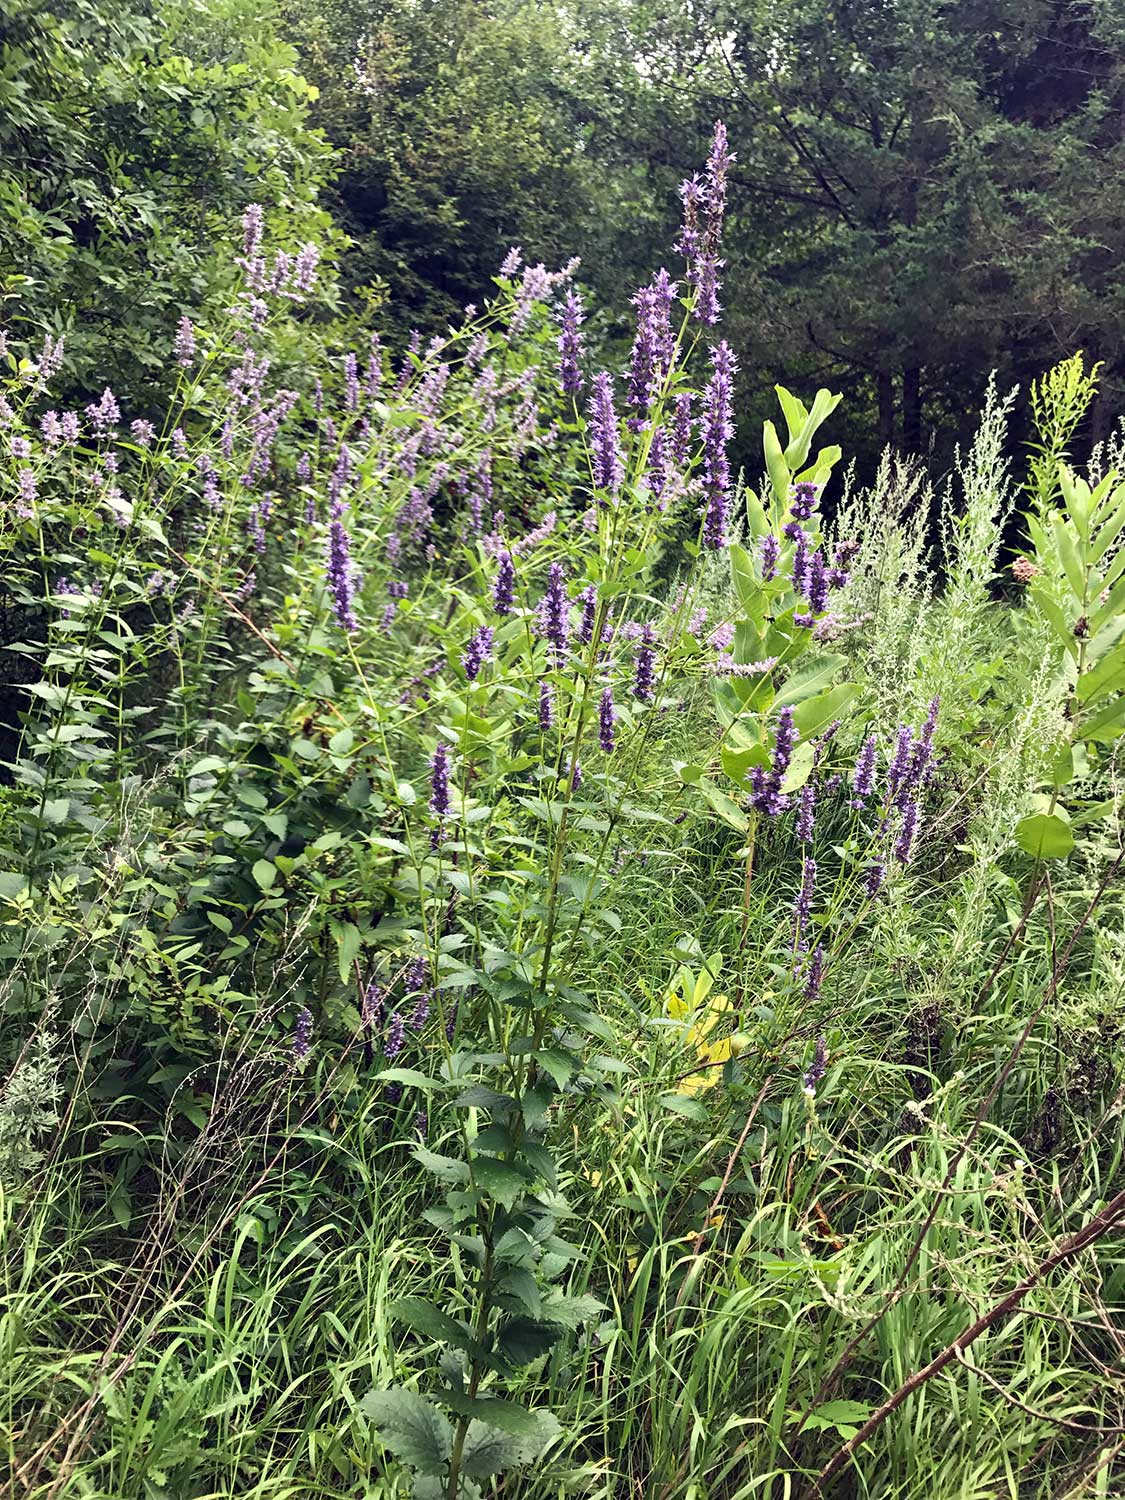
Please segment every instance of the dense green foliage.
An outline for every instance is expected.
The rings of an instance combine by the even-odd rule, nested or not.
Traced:
[[[866,0],[739,0],[703,11],[679,5],[533,6],[445,0],[372,12],[368,7],[313,7],[294,31],[315,38],[308,60],[323,91],[317,118],[345,152],[339,197],[346,225],[357,238],[356,279],[389,278],[405,308],[397,316],[440,327],[458,303],[475,299],[509,242],[552,264],[578,253],[602,304],[618,307],[672,237],[675,183],[692,169],[716,115],[725,119],[740,149],[730,188],[732,230],[726,247],[729,320],[747,369],[746,396],[764,417],[775,380],[829,381],[847,394],[851,445],[870,463],[889,440],[920,453],[936,440],[943,462],[971,425],[972,396],[993,369],[1022,382],[1078,347],[1105,361],[1105,405],[1094,408],[1095,438],[1103,435],[1122,394],[1123,315],[1117,271],[1125,227],[1125,17],[1118,0],[965,0],[887,5]]]
[[[168,364],[175,321],[231,288],[232,272],[221,253],[248,201],[279,211],[290,238],[327,240],[328,221],[315,202],[329,165],[329,148],[306,123],[309,93],[292,46],[281,41],[259,6],[234,0],[152,6],[72,0],[46,5],[16,0],[5,7],[0,32],[0,311],[7,332],[37,347],[43,334],[66,337],[64,393],[89,391],[107,380],[141,407]]]
[[[1,225],[14,255],[0,355],[0,1463],[12,1494],[32,1500],[561,1500],[1077,1499],[1125,1485],[1125,1115],[1125,426],[1114,418],[1113,288],[1096,246],[1115,237],[1115,7],[804,3],[693,14],[680,7],[291,7],[282,25],[227,0],[150,11],[9,8],[0,42],[10,97]],[[963,439],[942,475],[901,449],[860,465],[881,397],[884,431],[916,447],[931,423]],[[1078,236],[1078,181],[1098,157],[1107,198]],[[995,358],[1037,376],[1025,394],[985,374]],[[741,405],[785,365],[759,421]],[[1105,360],[1053,355],[1078,332]],[[1032,60],[1043,76],[1033,107],[1017,85]],[[679,234],[678,181],[700,167]],[[730,162],[719,106],[741,121]],[[1034,280],[1056,258],[1053,301]]]

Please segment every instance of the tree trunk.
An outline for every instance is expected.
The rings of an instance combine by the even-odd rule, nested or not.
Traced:
[[[881,449],[891,444],[894,438],[894,393],[892,375],[888,372],[879,371],[876,375],[878,411],[878,441]]]
[[[903,447],[907,453],[915,454],[920,453],[922,442],[921,383],[921,369],[917,365],[904,369],[902,378],[903,388],[903,419],[902,423]]]

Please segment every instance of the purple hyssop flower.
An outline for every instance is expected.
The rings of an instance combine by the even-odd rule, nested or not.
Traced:
[[[549,570],[547,588],[538,606],[537,621],[539,633],[551,646],[556,665],[561,665],[566,655],[569,633],[569,602],[566,592],[563,567],[558,563],[551,563]]]
[[[817,507],[818,497],[818,488],[814,483],[807,481],[801,481],[794,486],[790,510],[792,516],[795,520],[804,521],[811,519]]]
[[[577,396],[584,384],[580,364],[583,350],[580,326],[583,320],[582,302],[577,292],[572,289],[568,293],[564,305],[558,342],[560,384],[565,395]]]
[[[645,623],[640,642],[636,653],[634,675],[634,695],[642,701],[647,702],[652,701],[655,683],[655,634],[651,624]]]
[[[873,790],[876,766],[877,748],[877,737],[873,733],[865,739],[858,755],[853,776],[853,792],[852,807],[858,810],[863,809]]]
[[[470,682],[475,681],[483,665],[491,654],[494,633],[491,627],[484,626],[473,635],[461,660],[467,677]]]
[[[778,539],[772,532],[762,538],[760,552],[763,582],[775,578],[780,552],[780,545]]]
[[[773,818],[789,806],[789,798],[781,792],[782,783],[790,765],[793,749],[798,737],[792,707],[786,707],[781,710],[775,734],[775,747],[771,765],[768,770],[757,766],[751,773],[751,805]]]
[[[373,980],[367,985],[364,995],[361,1010],[361,1021],[364,1028],[368,1030],[373,1030],[381,1027],[384,1013],[385,1001],[385,993],[381,985]]]
[[[615,749],[614,727],[616,718],[611,687],[606,686],[601,695],[599,706],[599,746],[607,754],[611,754]]]
[[[498,559],[497,573],[493,584],[492,601],[495,613],[500,616],[506,616],[511,613],[514,601],[515,569],[511,554],[506,550],[500,552]]]
[[[440,822],[448,816],[451,808],[449,773],[449,752],[444,742],[438,741],[431,763],[431,789],[430,810]]]
[[[582,613],[579,626],[578,637],[581,643],[587,645],[591,643],[596,622],[597,604],[597,591],[595,585],[590,584],[579,594],[579,600],[582,605]]]
[[[671,452],[674,462],[683,469],[690,461],[694,430],[694,421],[691,410],[694,397],[693,392],[680,392],[675,398],[673,405]]]
[[[548,730],[552,727],[554,711],[553,696],[551,686],[547,681],[541,681],[539,685],[539,697],[538,720],[540,729],[544,731]]]
[[[867,896],[873,899],[880,891],[884,883],[886,872],[886,865],[884,860],[876,858],[867,868],[864,875],[864,887]]]
[[[179,320],[173,346],[173,352],[177,362],[182,368],[188,368],[192,364],[195,354],[195,333],[191,320],[186,316],[182,316]]]
[[[313,1020],[312,1014],[307,1008],[303,1008],[298,1014],[295,1027],[292,1049],[294,1059],[300,1061],[307,1057],[310,1049]]]
[[[816,1088],[826,1074],[828,1056],[825,1036],[821,1035],[816,1039],[813,1057],[809,1067],[803,1076],[802,1082],[805,1093],[811,1096],[815,1095]]]
[[[603,371],[595,377],[590,405],[590,429],[594,486],[599,489],[615,493],[619,490],[623,477],[623,467],[619,448],[617,422],[613,401],[613,390],[611,376]]]
[[[703,453],[703,487],[705,514],[703,542],[708,549],[717,550],[726,545],[730,484],[730,472],[726,446],[733,434],[733,378],[737,368],[734,355],[726,341],[722,341],[712,352],[714,372],[705,391],[701,430]]]
[[[355,586],[355,571],[351,558],[349,536],[341,518],[338,514],[330,524],[327,553],[326,572],[332,599],[333,613],[340,628],[350,632],[358,631],[359,625],[354,610]]]
[[[677,288],[663,268],[650,285],[637,292],[632,300],[638,316],[637,331],[632,348],[627,403],[632,413],[628,422],[631,430],[640,431],[645,427],[649,409],[668,371],[674,346],[670,315]]]
[[[383,1044],[383,1052],[387,1060],[392,1061],[401,1053],[405,1039],[405,1023],[401,1013],[395,1012],[390,1018]]]
[[[825,958],[823,947],[819,944],[814,951],[809,962],[805,977],[804,994],[806,1001],[815,1002],[819,997],[824,978]]]
[[[902,809],[902,820],[894,848],[894,853],[897,860],[904,865],[910,861],[917,829],[918,813],[918,801],[911,800],[906,802]]]
[[[814,835],[815,819],[815,812],[817,793],[815,782],[810,779],[801,791],[796,824],[796,831],[799,839],[806,842],[811,841]]]
[[[799,953],[805,950],[806,944],[804,932],[812,911],[817,867],[815,861],[809,857],[805,857],[802,866],[802,881],[793,910],[794,952]]]

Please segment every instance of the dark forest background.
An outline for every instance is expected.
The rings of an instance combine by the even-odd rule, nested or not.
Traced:
[[[551,266],[577,256],[593,311],[591,329],[609,343],[629,336],[620,312],[654,263],[679,271],[673,251],[680,180],[703,158],[714,119],[725,119],[736,152],[726,242],[725,327],[741,358],[740,427],[750,443],[776,380],[803,391],[824,383],[845,393],[843,442],[866,470],[886,443],[929,456],[938,472],[967,433],[989,373],[1021,385],[1078,348],[1104,369],[1089,436],[1098,439],[1121,406],[1125,299],[1119,265],[1125,237],[1125,0],[577,0],[528,4],[502,0],[286,0],[276,11],[240,0],[132,4],[118,0],[7,0],[0,26],[0,321],[21,339],[66,331],[69,380],[76,396],[108,373],[135,405],[160,386],[177,316],[230,289],[233,229],[246,202],[261,201],[292,238],[326,241],[343,287],[333,316],[378,325],[392,344],[445,325],[464,303],[480,301],[509,245]]]

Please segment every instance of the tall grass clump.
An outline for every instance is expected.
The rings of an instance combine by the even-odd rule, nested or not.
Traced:
[[[13,1494],[48,1497],[633,1497],[1110,1495],[1122,1474],[1122,918],[1121,735],[1125,725],[1125,487],[1113,467],[1070,468],[1075,372],[1049,376],[1036,399],[1036,466],[1022,482],[1007,431],[1016,396],[986,391],[979,434],[937,493],[920,466],[893,456],[833,501],[835,394],[777,392],[758,491],[736,484],[730,460],[739,364],[721,330],[721,234],[730,149],[719,125],[703,173],[684,182],[679,278],[662,269],[634,296],[635,334],[622,369],[592,342],[579,276],[506,257],[490,300],[445,334],[391,353],[369,329],[337,346],[314,246],[273,243],[252,204],[235,248],[241,287],[223,322],[168,330],[176,391],[166,411],[130,418],[107,388],[76,412],[51,405],[61,346],[9,351],[3,400],[6,767],[0,814],[5,1084],[0,1091],[1,1425]]]

